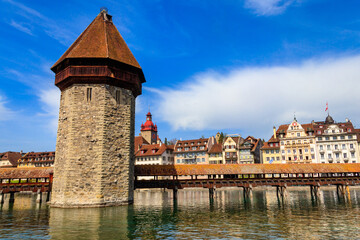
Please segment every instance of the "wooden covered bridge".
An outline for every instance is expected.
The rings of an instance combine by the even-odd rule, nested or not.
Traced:
[[[135,189],[148,188],[155,188],[172,189],[174,194],[174,199],[177,199],[177,193],[179,189],[200,187],[209,189],[209,196],[212,197],[216,188],[228,187],[239,187],[244,189],[244,196],[248,197],[253,187],[262,186],[273,186],[277,188],[278,196],[283,196],[287,186],[309,186],[311,191],[312,195],[316,197],[320,186],[329,185],[336,185],[338,194],[344,194],[349,186],[353,186],[360,185],[360,164],[354,163],[348,163],[346,164],[228,164],[198,165],[139,165],[135,166],[135,181],[134,185]],[[47,193],[47,201],[51,191],[53,168],[0,168],[0,203],[4,203],[4,194],[10,194],[9,201],[14,201],[14,193],[26,191],[37,192],[38,196],[37,201],[41,203],[43,191]]]

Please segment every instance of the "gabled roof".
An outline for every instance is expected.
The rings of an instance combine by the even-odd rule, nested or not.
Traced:
[[[222,144],[216,143],[217,144],[213,144],[208,153],[222,153]]]
[[[8,151],[10,152],[0,153],[0,160],[6,161],[6,160],[10,162],[11,165],[5,166],[6,167],[13,166],[11,167],[16,167],[18,162],[18,158],[19,160],[22,156],[20,152],[14,152]]]
[[[141,136],[136,136],[134,139],[134,151],[135,153],[140,149],[142,145],[149,145],[149,143]]]
[[[51,68],[53,69],[64,60],[68,58],[107,58],[141,69],[141,68],[122,37],[115,26],[112,21],[112,16],[108,15],[103,9],[85,30]]]
[[[135,154],[136,157],[151,156],[159,156],[163,154],[166,150],[170,150],[172,151],[173,149],[164,144],[153,144],[151,145],[142,145],[141,147]]]

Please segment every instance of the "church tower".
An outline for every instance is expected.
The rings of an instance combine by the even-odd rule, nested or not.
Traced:
[[[153,144],[157,144],[158,137],[157,132],[157,125],[152,122],[152,116],[150,112],[148,112],[146,116],[146,120],[145,124],[142,124],[141,127],[141,135],[148,143]]]
[[[55,74],[55,84],[61,91],[61,95],[54,172],[51,206],[58,207],[95,207],[127,204],[133,202],[134,140],[135,98],[141,94],[141,86],[145,79],[141,68],[113,23],[112,18],[105,9],[99,14],[54,65],[51,69]]]

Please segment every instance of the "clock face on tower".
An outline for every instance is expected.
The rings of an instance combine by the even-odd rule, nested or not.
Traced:
[[[151,137],[152,141],[156,141],[158,139],[156,138],[156,134],[157,133],[153,132]]]

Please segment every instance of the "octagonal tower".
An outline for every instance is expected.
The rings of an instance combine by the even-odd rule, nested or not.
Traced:
[[[141,94],[141,86],[145,79],[141,68],[113,23],[112,17],[103,9],[100,13],[54,65],[51,69],[55,74],[55,84],[61,91],[54,174],[51,206],[58,207],[95,207],[127,204],[133,202],[133,177],[134,161],[133,150],[134,142],[135,98]]]

